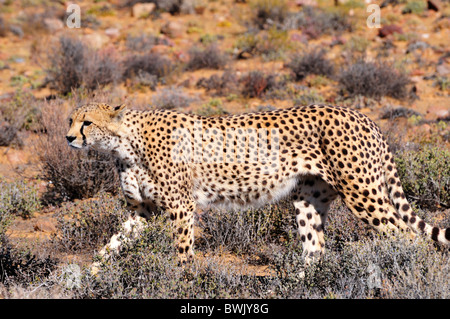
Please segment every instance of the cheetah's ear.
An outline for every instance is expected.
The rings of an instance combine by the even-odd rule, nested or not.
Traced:
[[[126,106],[126,104],[120,104],[122,105],[114,106],[110,106],[111,114],[110,113],[111,118],[120,118],[122,111]]]
[[[115,112],[119,112],[123,110],[126,106],[126,104],[123,104],[113,107],[113,109]]]

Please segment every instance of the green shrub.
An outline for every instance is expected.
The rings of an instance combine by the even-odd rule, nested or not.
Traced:
[[[411,0],[413,1],[408,1],[402,11],[402,14],[408,14],[410,13],[415,14],[419,14],[423,13],[426,9],[427,8],[427,4],[425,1],[417,0]]]
[[[57,215],[57,228],[58,232],[53,239],[53,242],[64,251],[78,252],[99,249],[108,242],[112,235],[118,232],[121,224],[125,221],[127,212],[124,208],[124,203],[108,194],[102,193],[98,198],[81,201],[74,203],[68,202],[63,204]]]
[[[286,0],[255,0],[252,5],[254,12],[253,22],[261,29],[265,28],[266,26],[277,25],[282,25],[284,21],[288,16],[289,10]]]
[[[223,104],[221,99],[216,98],[212,98],[207,103],[202,105],[200,109],[196,112],[199,115],[208,117],[209,116],[220,116],[228,114],[228,110],[227,112],[223,107]]]
[[[212,249],[220,249],[240,254],[251,253],[257,252],[263,246],[271,242],[280,242],[286,235],[286,229],[294,225],[293,219],[284,217],[284,212],[290,208],[291,204],[286,202],[279,205],[268,205],[260,209],[253,209],[238,211],[215,210],[206,212],[199,217],[199,226],[202,230],[201,232],[202,236],[199,240],[199,245]]]
[[[220,261],[215,258],[196,259],[193,264],[182,267],[178,266],[178,258],[173,245],[171,223],[165,216],[156,216],[144,224],[145,225],[142,235],[137,238],[125,243],[119,254],[111,256],[100,260],[99,273],[95,276],[86,273],[79,288],[73,291],[76,298],[216,298],[237,298],[260,297],[267,293],[262,285],[255,276],[244,276],[238,267]]]
[[[396,156],[395,160],[404,191],[408,199],[423,208],[436,209],[440,207],[450,207],[450,152],[446,147],[432,146],[426,146],[422,149],[418,150],[410,150],[400,151]]]
[[[37,188],[31,184],[21,180],[20,181],[10,182],[0,179],[0,188],[3,190],[0,194],[0,213],[6,217],[8,215],[15,216],[19,216],[23,218],[29,218],[41,208]]]

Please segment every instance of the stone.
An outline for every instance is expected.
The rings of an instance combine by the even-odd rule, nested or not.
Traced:
[[[439,64],[436,68],[436,70],[439,76],[446,76],[450,74],[450,65],[446,63],[441,63],[443,64]]]
[[[156,6],[154,3],[136,3],[132,8],[132,16],[138,18],[145,17],[152,13]]]
[[[94,33],[87,34],[83,36],[83,40],[86,41],[89,45],[95,49],[99,49],[100,48],[111,40],[105,35],[97,33],[94,32]]]
[[[161,27],[161,33],[166,35],[171,38],[178,38],[182,36],[183,36],[186,31],[185,27],[181,24],[177,22],[173,21],[170,21],[166,23]]]
[[[50,33],[56,32],[63,29],[64,27],[64,22],[59,19],[51,18],[47,18],[43,20],[44,25],[47,31],[52,32]]]
[[[111,38],[115,38],[120,36],[120,30],[117,28],[109,28],[105,30],[105,34],[109,37]]]
[[[299,0],[295,1],[295,3],[297,6],[306,6],[317,7],[318,4],[316,0]]]

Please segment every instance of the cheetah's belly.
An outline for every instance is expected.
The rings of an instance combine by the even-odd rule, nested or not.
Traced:
[[[285,180],[275,180],[268,178],[264,184],[260,182],[256,184],[242,187],[233,187],[233,185],[221,184],[216,183],[212,185],[201,180],[197,180],[194,184],[193,198],[201,208],[214,207],[229,209],[246,209],[252,207],[256,208],[271,203],[275,202],[290,194],[290,193],[296,186],[298,180],[296,176]]]

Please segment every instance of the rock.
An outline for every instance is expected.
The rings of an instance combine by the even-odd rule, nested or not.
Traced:
[[[166,35],[171,38],[178,38],[182,36],[183,36],[186,31],[185,27],[181,24],[177,22],[173,21],[169,21],[161,27],[161,33]]]
[[[169,46],[160,44],[157,44],[152,47],[150,51],[152,53],[156,53],[162,55],[167,54],[169,52],[170,48]]]
[[[446,76],[450,74],[450,65],[446,63],[441,63],[443,64],[439,64],[436,68],[437,73],[441,76]]]
[[[394,33],[403,34],[403,31],[401,27],[397,25],[388,25],[379,29],[379,34],[378,32],[379,37],[383,38],[388,36],[394,34]]]
[[[120,30],[117,28],[109,28],[105,30],[105,34],[109,37],[111,38],[115,38],[120,36]]]
[[[438,11],[442,11],[442,2],[439,0],[427,0],[428,10]]]
[[[100,48],[105,44],[109,42],[109,38],[105,35],[97,33],[91,33],[83,36],[83,40],[86,41],[89,45],[95,49],[99,49]]]
[[[299,0],[295,1],[295,3],[297,6],[308,6],[317,7],[318,4],[316,0]]]
[[[155,9],[156,5],[153,3],[136,3],[132,8],[132,16],[138,18],[145,17],[149,15]]]
[[[435,117],[439,120],[444,120],[449,118],[450,116],[450,109],[447,108],[442,106],[433,106],[429,108],[427,112]]]
[[[56,32],[63,29],[64,28],[64,24],[61,20],[54,18],[47,18],[43,20],[44,25],[47,31],[52,32],[50,33]]]

